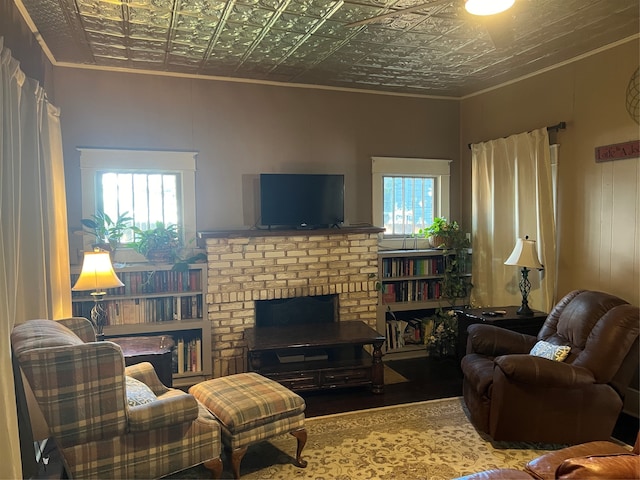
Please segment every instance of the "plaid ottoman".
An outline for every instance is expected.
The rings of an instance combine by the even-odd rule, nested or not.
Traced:
[[[297,438],[296,466],[305,468],[308,463],[300,458],[307,438],[304,422],[305,402],[300,396],[278,383],[253,372],[232,375],[213,379],[196,384],[189,389],[189,393],[195,397],[217,418],[221,425],[222,442],[230,453],[233,474],[236,479],[240,477],[240,463],[250,445],[263,441],[280,434],[288,432]]]

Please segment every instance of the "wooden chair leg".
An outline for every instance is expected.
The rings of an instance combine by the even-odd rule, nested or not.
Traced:
[[[223,464],[221,458],[218,458],[206,461],[203,465],[209,470],[211,471],[213,479],[220,479],[222,474],[223,468]]]
[[[231,462],[232,472],[235,480],[240,478],[240,465],[242,460],[248,449],[248,445],[244,447],[238,448],[231,451]]]
[[[304,428],[290,432],[290,434],[297,438],[296,466],[303,468],[307,467],[307,462],[301,458],[302,450],[306,444],[307,438],[307,434],[306,430]]]

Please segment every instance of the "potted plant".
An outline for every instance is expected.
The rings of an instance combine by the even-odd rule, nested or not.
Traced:
[[[433,315],[423,320],[423,326],[424,330],[423,334],[424,342],[430,357],[437,357],[442,358],[455,355],[456,351],[457,337],[458,332],[457,317],[454,310],[445,310],[438,308]]]
[[[434,237],[432,245],[444,249],[443,254],[445,261],[444,270],[442,275],[440,297],[441,305],[427,321],[425,328],[425,342],[431,355],[442,356],[448,356],[455,355],[457,332],[457,320],[455,309],[460,303],[467,304],[472,286],[467,270],[468,250],[471,245],[465,234],[461,229],[456,221],[449,222],[443,217],[434,218],[434,223],[422,232],[424,236]]]
[[[145,256],[149,261],[156,263],[174,263],[182,243],[179,228],[176,224],[165,224],[162,222],[156,222],[155,226],[144,231],[135,225],[132,229],[136,236],[136,240],[133,245],[134,249]]]
[[[95,236],[95,241],[92,245],[93,248],[99,248],[103,250],[108,251],[113,255],[126,231],[132,228],[130,223],[133,219],[129,216],[128,212],[121,213],[114,221],[106,212],[98,211],[89,218],[80,219],[85,231]]]
[[[432,248],[444,248],[445,268],[442,281],[441,298],[447,300],[451,307],[455,306],[458,300],[467,298],[472,288],[466,270],[468,250],[471,245],[464,232],[460,230],[459,224],[455,221],[449,221],[444,217],[436,217],[431,225],[424,229],[419,230],[419,234],[428,238]]]
[[[451,243],[451,238],[459,229],[459,224],[455,221],[449,223],[445,217],[436,217],[431,225],[424,229],[420,229],[418,233],[428,239],[429,243],[432,248],[436,248],[449,247]]]

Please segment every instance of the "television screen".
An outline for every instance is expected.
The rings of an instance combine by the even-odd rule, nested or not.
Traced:
[[[313,228],[337,226],[344,221],[344,175],[336,174],[260,174],[261,224],[267,226],[285,226],[295,228]]]

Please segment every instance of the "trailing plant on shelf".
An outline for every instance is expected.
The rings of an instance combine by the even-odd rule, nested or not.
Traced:
[[[85,232],[89,233],[95,237],[95,241],[92,245],[93,248],[99,248],[114,253],[119,245],[122,238],[125,234],[127,230],[132,229],[131,223],[133,219],[126,211],[113,220],[106,212],[98,211],[89,218],[81,219],[81,223]]]
[[[132,229],[136,236],[136,240],[133,245],[134,249],[143,255],[150,261],[156,263],[173,263],[176,259],[179,251],[182,246],[180,231],[178,225],[174,224],[166,224],[157,221],[154,227],[143,230],[135,226]]]
[[[467,270],[468,249],[471,247],[470,242],[465,233],[461,231],[459,224],[455,221],[449,221],[444,217],[436,217],[431,225],[419,231],[420,234],[430,239],[430,243],[436,248],[442,248],[445,264],[441,286],[441,300],[447,301],[450,307],[455,307],[459,302],[468,299],[472,286]]]
[[[470,242],[465,233],[460,230],[459,224],[455,221],[449,222],[443,217],[437,217],[434,222],[421,233],[428,237],[435,237],[434,244],[443,249],[444,267],[441,282],[440,300],[441,306],[437,308],[433,315],[427,318],[425,324],[425,342],[430,355],[445,356],[455,355],[457,339],[457,320],[455,309],[468,304],[470,293],[473,286],[467,268]]]
[[[176,255],[175,262],[171,270],[185,272],[189,270],[189,265],[197,263],[203,263],[207,261],[207,257],[204,252],[200,252],[196,253],[192,252],[192,254],[188,256],[182,256],[179,254]]]

